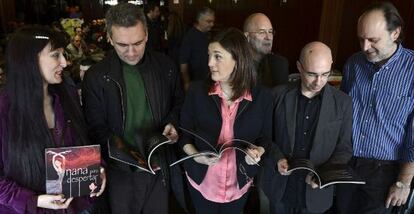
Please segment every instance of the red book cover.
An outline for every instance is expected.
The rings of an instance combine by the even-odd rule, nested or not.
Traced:
[[[101,154],[99,145],[92,145],[88,146],[65,147],[55,148],[49,148],[45,149],[46,177],[46,190],[47,194],[64,194],[66,198],[83,196],[98,192],[101,182],[100,176]]]

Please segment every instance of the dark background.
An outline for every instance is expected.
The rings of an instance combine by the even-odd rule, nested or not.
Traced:
[[[360,49],[356,35],[357,20],[363,9],[369,5],[374,0],[179,0],[177,5],[173,0],[164,0],[165,6],[162,11],[175,11],[181,14],[185,23],[191,25],[193,17],[198,9],[207,5],[216,11],[216,25],[213,30],[217,31],[223,28],[231,26],[242,28],[244,20],[250,13],[261,12],[269,16],[276,31],[273,49],[289,59],[291,72],[295,71],[295,62],[301,49],[306,43],[316,40],[324,42],[331,47],[334,57],[334,67],[340,71],[346,59],[353,53]],[[47,24],[54,20],[65,16],[64,6],[79,5],[86,21],[103,17],[108,6],[100,4],[106,0],[0,0],[0,33],[7,33],[9,21],[23,21],[27,23],[40,23]],[[405,32],[406,38],[403,45],[414,50],[414,1],[408,0],[393,0],[405,22]],[[145,3],[152,0],[144,0]]]

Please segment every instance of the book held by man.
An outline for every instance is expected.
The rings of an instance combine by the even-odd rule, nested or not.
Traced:
[[[334,164],[325,166],[318,168],[315,167],[310,160],[306,159],[294,159],[288,161],[289,165],[289,169],[288,169],[287,173],[290,173],[296,170],[306,170],[314,174],[314,179],[318,185],[319,188],[321,189],[330,185],[337,184],[346,184],[344,183],[353,184],[365,184],[365,181],[360,177],[350,168],[345,164]]]
[[[45,151],[46,177],[46,194],[63,194],[66,198],[83,196],[98,192],[101,184],[100,172],[101,160],[101,153],[99,145],[90,145],[86,146],[63,147],[55,148],[46,148]]]
[[[158,135],[154,135],[145,141],[145,145],[143,149],[138,148],[128,144],[119,138],[115,138],[114,140],[110,142],[108,140],[108,149],[109,157],[114,160],[135,167],[152,174],[155,174],[156,171],[160,169],[160,167],[155,154],[156,154],[160,147],[166,144],[170,144],[173,142],[163,135],[159,134]]]

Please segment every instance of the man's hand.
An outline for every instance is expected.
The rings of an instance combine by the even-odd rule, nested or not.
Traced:
[[[263,155],[265,151],[263,147],[259,146],[252,148],[247,148],[246,151],[247,155],[245,156],[245,160],[248,165],[252,165],[256,164],[261,161],[261,156]]]
[[[391,204],[391,206],[399,206],[404,205],[407,201],[410,192],[410,188],[400,188],[395,185],[397,184],[393,184],[390,188],[388,194],[385,204],[385,208],[389,208]]]
[[[37,207],[43,208],[56,210],[60,209],[64,209],[68,208],[68,207],[73,199],[74,198],[70,198],[66,199],[63,195],[51,195],[45,194],[43,195],[39,195],[37,201]]]
[[[170,123],[166,125],[162,134],[165,136],[173,142],[176,143],[179,137],[177,132],[174,126]]]
[[[203,155],[201,156],[194,157],[194,160],[198,163],[208,165],[208,166],[213,165],[217,163],[219,159],[216,157],[210,157]]]
[[[284,159],[280,159],[277,163],[278,170],[281,175],[289,175],[291,174],[287,172],[287,171],[289,167],[287,159],[283,158]]]
[[[315,182],[314,175],[311,171],[310,174],[309,172],[305,179],[305,182],[312,187],[312,189],[318,188],[320,186]]]

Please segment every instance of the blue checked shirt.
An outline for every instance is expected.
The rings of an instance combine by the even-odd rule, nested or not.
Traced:
[[[365,55],[361,52],[354,54],[347,62],[344,67],[341,89],[352,97],[353,101],[353,142],[354,156],[382,160],[396,160],[408,162],[414,162],[414,55],[414,51],[406,49],[400,45],[397,50],[387,63],[379,67],[372,63],[367,61]]]

